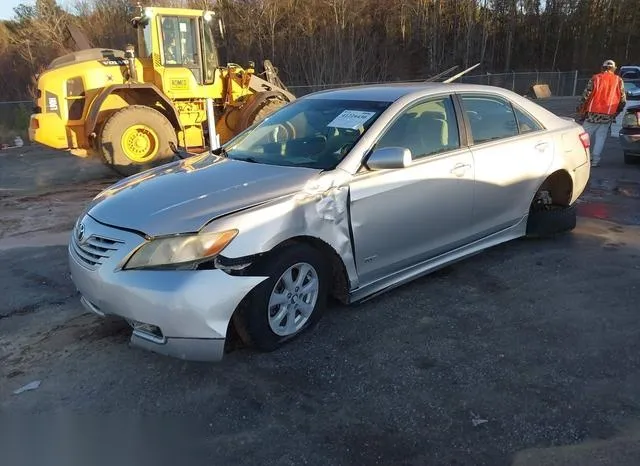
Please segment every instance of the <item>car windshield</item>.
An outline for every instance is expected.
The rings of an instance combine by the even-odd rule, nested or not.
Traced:
[[[259,163],[325,169],[331,169],[335,167],[388,106],[391,102],[379,102],[352,100],[301,99],[290,104],[271,115],[255,126],[228,143],[225,147],[228,158]]]
[[[631,91],[636,91],[640,90],[640,81],[636,80],[631,81],[627,79],[624,83],[625,90],[628,92]]]

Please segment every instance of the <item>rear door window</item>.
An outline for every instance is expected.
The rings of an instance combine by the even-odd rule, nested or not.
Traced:
[[[518,107],[513,106],[514,112],[516,116],[518,124],[520,134],[524,134],[543,130],[544,128],[540,123],[531,116]]]
[[[469,122],[474,144],[479,144],[490,141],[503,139],[515,136],[519,134],[518,123],[515,113],[509,101],[498,96],[486,95],[462,95],[461,98],[464,111]]]

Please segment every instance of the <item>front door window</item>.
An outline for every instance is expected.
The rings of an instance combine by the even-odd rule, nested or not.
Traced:
[[[376,145],[376,149],[396,146],[410,149],[414,160],[454,150],[460,148],[460,138],[453,103],[450,96],[446,96],[416,104],[402,114],[382,137]]]
[[[164,66],[181,66],[191,68],[198,67],[197,40],[197,24],[195,18],[177,17],[163,17],[161,20],[161,30],[163,46]]]

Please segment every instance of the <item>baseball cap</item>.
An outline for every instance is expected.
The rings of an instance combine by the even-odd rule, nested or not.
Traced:
[[[609,68],[616,68],[616,66],[615,61],[609,59],[603,62],[602,67]]]

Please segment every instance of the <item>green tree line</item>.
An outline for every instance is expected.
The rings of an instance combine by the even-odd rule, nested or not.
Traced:
[[[265,58],[271,59],[287,85],[302,85],[420,78],[434,74],[453,65],[467,66],[481,61],[480,71],[580,70],[586,73],[595,71],[604,59],[611,58],[622,64],[640,63],[640,0],[217,0],[216,5],[222,12],[227,26],[226,46],[229,60],[241,64],[252,60],[259,64]],[[30,98],[34,77],[54,58],[72,50],[65,38],[66,25],[72,23],[82,28],[95,46],[121,48],[136,40],[130,23],[131,9],[138,1],[122,0],[79,0],[63,9],[53,0],[36,0],[35,4],[18,5],[13,19],[0,24],[0,101]],[[142,6],[158,5],[209,8],[215,3],[210,0],[151,1]]]

